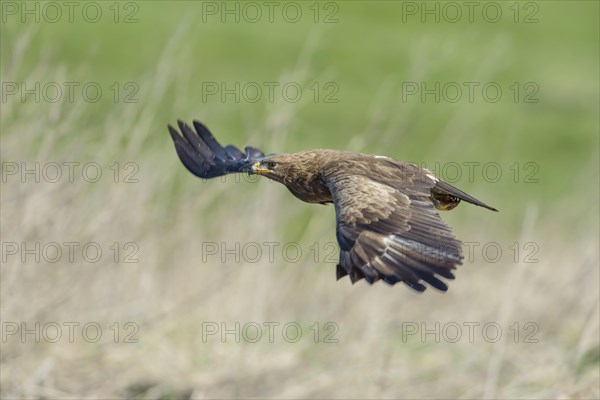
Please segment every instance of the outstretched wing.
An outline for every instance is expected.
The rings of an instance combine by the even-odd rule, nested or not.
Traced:
[[[194,129],[179,119],[178,124],[181,134],[169,124],[168,128],[176,149],[177,154],[184,165],[191,173],[203,178],[212,178],[231,173],[251,172],[251,165],[260,160],[264,157],[264,153],[256,148],[247,146],[243,154],[236,146],[229,145],[222,147],[207,128],[200,121],[193,120]]]
[[[390,171],[391,167],[382,167],[375,164],[369,173],[346,176],[343,172],[331,173],[324,179],[331,192],[336,212],[337,227],[336,234],[340,249],[340,259],[337,268],[337,279],[349,274],[352,282],[365,278],[370,284],[380,279],[392,285],[398,282],[403,282],[418,291],[425,291],[424,282],[444,292],[448,286],[438,278],[455,279],[452,270],[462,263],[461,243],[454,236],[450,228],[444,223],[435,209],[430,194],[436,182],[425,174],[417,166],[410,164],[403,165],[402,169],[395,172]]]

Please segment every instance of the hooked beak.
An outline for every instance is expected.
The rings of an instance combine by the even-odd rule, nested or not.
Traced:
[[[252,172],[256,174],[262,174],[266,173],[273,172],[272,170],[261,167],[261,163],[259,162],[257,162],[253,164],[251,168]]]

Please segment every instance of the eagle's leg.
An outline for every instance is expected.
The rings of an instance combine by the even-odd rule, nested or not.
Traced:
[[[452,195],[438,191],[434,188],[431,192],[431,198],[436,209],[440,210],[447,211],[454,209],[460,203],[461,199],[453,195]]]

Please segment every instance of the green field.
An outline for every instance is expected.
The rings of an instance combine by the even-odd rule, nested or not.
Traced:
[[[2,222],[0,397],[5,398],[533,398],[600,398],[599,248],[600,6],[596,1],[477,2],[411,2],[379,1],[303,2],[72,2],[17,2],[0,2]],[[458,187],[500,210],[500,214],[465,205],[442,215],[465,245],[466,260],[446,294],[430,290],[420,295],[405,287],[334,280],[337,257],[334,208],[299,203],[282,185],[246,177],[202,181],[185,170],[176,155],[166,127],[178,120],[202,120],[223,144],[253,145],[271,154],[313,148],[331,148],[379,154],[424,165]],[[84,247],[103,252],[97,259],[81,252]],[[97,341],[90,339],[97,326],[103,330]],[[297,341],[290,337],[298,326],[302,331]],[[66,323],[75,323],[73,341]],[[222,327],[232,332],[221,338]]]

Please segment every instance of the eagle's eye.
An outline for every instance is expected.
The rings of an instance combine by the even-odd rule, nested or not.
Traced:
[[[266,165],[268,169],[274,169],[276,166],[277,165],[276,162],[271,161],[267,161],[269,162],[266,162]]]

